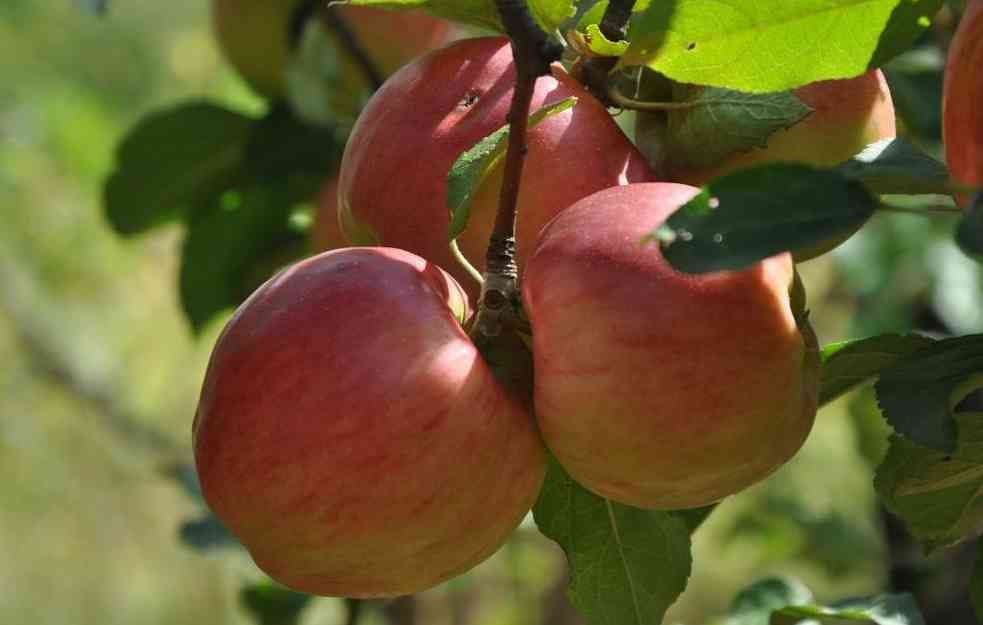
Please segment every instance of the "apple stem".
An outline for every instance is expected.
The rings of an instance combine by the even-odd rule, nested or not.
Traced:
[[[339,7],[324,3],[319,0],[314,0],[309,4],[320,5],[319,15],[323,24],[335,34],[342,47],[350,54],[363,73],[370,87],[374,91],[379,89],[384,81],[384,77],[361,42],[344,17],[339,11]]]
[[[499,206],[486,257],[487,264],[472,335],[476,340],[498,336],[504,326],[512,326],[519,301],[517,282],[518,270],[515,258],[515,229],[520,183],[526,155],[528,151],[527,134],[528,120],[536,80],[541,76],[549,75],[551,63],[560,59],[563,51],[562,45],[550,38],[533,19],[524,0],[495,0],[506,32],[510,37],[516,73],[516,82],[508,118],[510,129]]]
[[[586,59],[580,66],[578,78],[582,81],[589,91],[603,103],[608,106],[612,104],[607,86],[608,76],[617,64],[617,57],[592,57]],[[626,39],[628,25],[636,0],[610,0],[598,28],[609,41],[620,41]]]

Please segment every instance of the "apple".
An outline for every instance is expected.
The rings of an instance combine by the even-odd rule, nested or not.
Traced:
[[[979,70],[983,60],[983,0],[970,0],[949,48],[944,78],[943,103],[943,131],[946,159],[953,179],[960,184],[970,186],[983,186],[983,73]],[[964,194],[956,193],[956,201],[964,206],[969,200]]]
[[[395,246],[410,251],[446,268],[474,293],[477,287],[453,258],[448,247],[447,175],[457,156],[506,123],[515,81],[510,42],[501,36],[461,40],[415,60],[393,75],[372,97],[356,123],[343,155],[339,184],[339,210],[343,233],[355,244]],[[607,187],[652,179],[645,160],[614,122],[606,108],[556,65],[551,76],[538,79],[532,104],[533,110],[572,96],[579,98],[575,107],[544,120],[528,132],[529,149],[521,186],[516,234],[519,264],[530,254],[540,228],[559,211],[579,199]],[[468,230],[458,239],[463,253],[477,269],[484,269],[485,254],[497,211],[502,168],[499,164],[475,192]]]
[[[290,58],[289,32],[292,19],[306,0],[212,0],[213,27],[221,49],[229,61],[258,94],[270,98],[282,97],[285,90],[285,70]],[[417,11],[393,11],[367,7],[343,6],[338,9],[382,72],[388,74],[411,58],[443,43],[448,39],[451,29],[449,23]]]
[[[532,327],[535,411],[544,441],[567,471],[587,488],[604,497],[633,506],[657,509],[689,508],[707,505],[763,479],[795,454],[810,431],[817,407],[818,347],[806,321],[797,322],[789,298],[794,266],[788,253],[772,257],[743,271],[688,275],[672,269],[656,244],[641,241],[699,190],[676,183],[641,183],[601,190],[566,209],[546,226],[528,263],[522,288],[524,305]]]
[[[311,229],[311,243],[314,250],[319,251],[326,251],[351,245],[343,234],[338,220],[337,199],[337,188],[338,182],[336,176],[331,176],[322,186],[315,200],[314,214]]]
[[[193,427],[194,455],[203,495],[212,510],[249,551],[257,565],[276,580],[296,590],[327,596],[372,597],[401,595],[421,591],[473,567],[494,552],[529,511],[545,477],[545,453],[530,410],[497,380],[460,325],[469,312],[465,293],[447,273],[423,259],[401,250],[382,248],[348,248],[320,254],[289,267],[258,289],[237,311],[220,336],[209,363]]]

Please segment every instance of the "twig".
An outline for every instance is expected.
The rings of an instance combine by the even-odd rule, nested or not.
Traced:
[[[495,0],[502,22],[511,40],[516,74],[516,82],[509,114],[510,131],[499,207],[487,254],[487,266],[475,325],[476,340],[497,336],[504,325],[509,325],[508,315],[515,310],[513,304],[518,300],[517,281],[517,267],[515,259],[515,226],[521,177],[527,151],[527,128],[535,82],[540,77],[550,73],[550,65],[561,57],[563,47],[548,37],[533,20],[524,0]]]
[[[340,11],[340,7],[325,3],[323,0],[315,0],[310,3],[319,9],[319,15],[326,27],[332,30],[343,47],[353,58],[362,71],[372,90],[378,90],[384,82],[385,78]]]
[[[580,69],[582,81],[591,93],[606,105],[610,105],[609,94],[607,86],[608,76],[617,64],[618,59],[614,57],[590,57],[583,62]],[[626,38],[628,25],[636,0],[610,0],[599,27],[602,34],[610,41],[620,41]]]

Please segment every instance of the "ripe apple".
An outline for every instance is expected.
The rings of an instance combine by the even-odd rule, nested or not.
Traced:
[[[970,0],[949,49],[944,79],[943,110],[943,130],[946,159],[953,179],[961,184],[971,186],[983,186],[983,73],[979,70],[983,62],[983,0]],[[962,194],[956,194],[956,201],[963,205],[969,200]]]
[[[674,271],[657,246],[641,240],[698,191],[693,187],[671,183],[645,183],[605,189],[565,209],[544,229],[524,275],[523,298],[532,327],[535,380],[535,410],[545,443],[571,475],[594,493],[634,506],[663,509],[689,508],[709,504],[761,480],[793,456],[811,429],[817,405],[818,350],[807,321],[800,329],[789,301],[794,266],[788,253],[772,257],[744,271],[689,275]]]
[[[412,61],[391,77],[366,105],[350,136],[341,165],[339,191],[342,231],[354,243],[364,245],[388,245],[412,251],[443,267],[474,292],[472,281],[452,258],[448,246],[447,174],[458,155],[506,123],[515,82],[510,42],[501,36],[462,40]],[[579,98],[577,105],[540,123],[528,133],[529,151],[520,192],[517,231],[517,253],[520,263],[531,253],[538,232],[557,212],[579,199],[606,187],[652,178],[643,157],[620,130],[604,107],[557,65],[551,75],[537,80],[532,110],[572,96]],[[476,190],[468,230],[458,239],[463,252],[478,269],[484,269],[485,254],[497,209],[502,167],[498,166]]]
[[[260,95],[271,98],[281,97],[285,89],[284,73],[290,57],[289,31],[292,18],[305,0],[212,0],[213,27],[221,48],[228,60]],[[447,41],[451,28],[449,23],[416,11],[393,11],[367,7],[343,6],[338,9],[382,72],[389,74],[409,59]]]
[[[239,308],[219,339],[211,357],[193,427],[195,461],[204,497],[214,512],[243,543],[259,567],[281,583],[304,592],[329,596],[370,597],[401,595],[423,590],[471,568],[494,552],[531,508],[545,475],[545,454],[530,410],[499,383],[460,326],[469,309],[464,292],[445,271],[406,251],[384,248],[348,248],[321,254],[289,267],[262,286]]]

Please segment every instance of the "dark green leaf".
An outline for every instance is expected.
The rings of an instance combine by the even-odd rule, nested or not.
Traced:
[[[896,2],[896,6],[891,14],[886,27],[879,38],[878,44],[869,61],[869,67],[880,67],[898,55],[910,49],[915,42],[920,38],[931,25],[933,18],[943,6],[945,0],[904,0]]]
[[[181,526],[179,531],[180,539],[186,544],[200,551],[205,551],[219,548],[237,546],[238,542],[229,532],[219,520],[211,514],[200,519],[185,522]]]
[[[895,110],[905,127],[915,136],[937,142],[941,141],[942,117],[942,104],[944,55],[935,45],[916,48],[895,59],[883,69],[888,82]]]
[[[208,103],[192,102],[145,117],[118,146],[116,168],[104,186],[104,202],[107,218],[117,232],[124,235],[139,233],[170,220],[178,219],[193,206],[221,192],[231,184],[237,173],[247,142],[253,119]]]
[[[194,329],[198,331],[219,312],[236,306],[242,302],[256,285],[256,267],[281,250],[299,249],[305,236],[290,220],[295,207],[309,195],[309,188],[294,192],[285,184],[250,188],[240,193],[228,193],[220,206],[200,211],[201,217],[189,224],[189,231],[182,250],[180,277],[180,291],[182,306]]]
[[[933,344],[934,340],[918,335],[882,335],[865,339],[835,343],[825,346],[822,351],[823,367],[819,395],[819,405],[825,405],[853,388],[876,377],[882,369],[895,363],[901,358]]]
[[[876,200],[858,183],[847,179],[839,173],[796,164],[771,164],[742,170],[713,180],[699,196],[671,215],[664,225],[652,235],[659,242],[668,261],[680,271],[699,273],[743,268],[780,252],[810,250],[852,233],[872,215],[877,205]]]
[[[921,446],[901,436],[892,436],[888,453],[876,472],[875,487],[886,506],[904,521],[908,529],[929,551],[956,543],[975,534],[983,520],[983,499],[979,496],[983,490],[983,413],[962,413],[955,418],[958,424],[958,443],[953,454]]]
[[[975,612],[978,621],[983,622],[983,540],[977,542],[976,557],[973,572],[969,584],[969,592],[970,600]]]
[[[958,395],[967,382],[983,374],[983,334],[943,340],[907,356],[882,371],[875,387],[879,405],[887,420],[895,430],[917,444],[950,453],[956,448],[955,406],[962,397]]]
[[[536,522],[543,533],[561,545],[569,560],[571,583],[568,593],[572,602],[590,625],[616,623],[620,625],[661,625],[666,610],[685,588],[691,570],[690,529],[685,521],[674,513],[642,510],[615,503],[597,496],[582,488],[553,460],[541,495],[533,510]]]
[[[668,111],[667,137],[674,167],[706,167],[717,164],[733,154],[767,146],[767,139],[778,130],[790,128],[805,118],[813,110],[789,91],[760,94],[747,93],[722,88],[676,85],[673,102],[687,105],[684,109],[674,108]]]
[[[776,611],[789,606],[810,603],[814,598],[810,590],[795,579],[771,577],[760,580],[739,593],[733,601],[725,625],[769,625],[772,614]]]
[[[972,258],[983,261],[983,192],[976,195],[974,200],[957,227],[956,240],[963,252]]]
[[[310,595],[294,591],[271,582],[248,585],[240,590],[240,600],[242,604],[259,625],[295,625],[300,622],[301,613],[308,606],[312,599]]]
[[[868,146],[854,158],[837,166],[836,170],[840,171],[848,178],[861,182],[875,194],[945,194],[949,192],[949,174],[946,166],[907,141],[895,138],[883,140]]]
[[[312,126],[301,122],[283,106],[275,108],[265,117],[254,124],[250,131],[243,158],[242,177],[245,184],[254,184],[258,182],[277,182],[288,176],[310,176],[320,181],[338,168],[344,148],[346,137],[334,126]]]
[[[452,216],[448,240],[456,239],[467,227],[473,195],[496,162],[506,150],[510,126],[506,125],[495,131],[461,154],[456,160],[448,174],[447,203]],[[532,128],[542,121],[553,115],[575,106],[577,98],[569,97],[561,101],[542,108],[530,115],[528,128]]]

